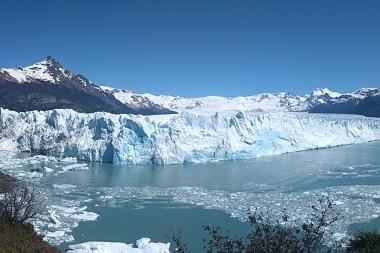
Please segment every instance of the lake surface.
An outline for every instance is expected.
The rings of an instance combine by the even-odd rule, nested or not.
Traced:
[[[203,246],[202,239],[206,237],[206,233],[202,231],[202,225],[209,224],[220,227],[242,236],[248,233],[250,226],[244,221],[248,209],[268,210],[276,218],[283,207],[287,209],[292,218],[306,219],[309,212],[308,206],[315,203],[319,196],[327,195],[335,201],[337,210],[345,216],[337,222],[334,232],[336,236],[347,231],[352,232],[359,228],[379,228],[380,201],[380,141],[318,150],[307,151],[240,161],[162,166],[140,165],[135,166],[94,163],[87,163],[89,169],[62,172],[56,163],[47,161],[23,162],[30,154],[16,154],[13,159],[20,159],[13,163],[4,163],[0,166],[4,171],[14,175],[44,167],[54,168],[55,173],[43,173],[40,177],[30,179],[46,193],[48,205],[55,205],[81,207],[87,206],[86,211],[100,215],[95,221],[84,221],[70,227],[68,233],[74,237],[75,241],[60,243],[60,249],[65,250],[68,245],[88,241],[118,241],[132,243],[142,237],[149,237],[155,242],[166,242],[171,241],[166,237],[173,234],[170,228],[176,231],[181,229],[183,240],[193,252],[200,252]],[[71,224],[69,218],[61,216],[63,223]],[[52,187],[67,184],[71,185],[67,187]]]

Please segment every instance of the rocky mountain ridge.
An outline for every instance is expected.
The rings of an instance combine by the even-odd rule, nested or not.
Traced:
[[[93,112],[102,111],[119,114],[141,114],[146,115],[174,113],[171,111],[153,104],[149,107],[145,108],[132,108],[116,99],[113,95],[103,90],[85,77],[79,74],[74,74],[62,67],[59,62],[50,56],[47,59],[27,67],[13,68],[0,68],[0,75],[0,107],[20,112],[23,111],[61,109],[72,109],[79,112],[89,113]]]

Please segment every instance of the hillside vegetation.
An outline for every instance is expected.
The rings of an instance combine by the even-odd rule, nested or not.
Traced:
[[[34,230],[33,226],[29,222],[30,219],[38,217],[41,214],[43,206],[39,200],[39,196],[37,192],[27,187],[24,183],[17,181],[13,178],[1,172],[0,173],[0,192],[2,196],[0,203],[0,253],[55,253],[60,251],[56,248],[43,241],[43,236],[37,234]]]
[[[32,225],[29,223],[24,224],[15,222],[11,222],[5,219],[0,219],[0,253],[32,253],[36,252],[43,253],[59,253],[60,251],[56,248],[43,241],[43,237],[35,232]]]

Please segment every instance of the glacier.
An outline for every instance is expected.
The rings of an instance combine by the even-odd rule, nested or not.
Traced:
[[[281,112],[273,113],[224,112],[206,113],[185,111],[175,115],[158,115],[150,116],[119,114],[112,114],[101,112],[87,114],[79,113],[69,109],[59,109],[44,111],[16,112],[0,108],[0,150],[37,152],[58,157],[75,157],[81,160],[126,164],[169,164],[192,163],[247,159],[284,153],[380,140],[380,119],[353,115],[319,114]]]

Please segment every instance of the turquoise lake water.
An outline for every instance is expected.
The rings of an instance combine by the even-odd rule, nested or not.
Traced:
[[[38,186],[51,192],[51,204],[63,204],[64,200],[73,201],[79,206],[87,205],[87,211],[99,214],[98,220],[81,222],[71,231],[75,241],[59,244],[60,249],[65,250],[68,245],[88,241],[118,241],[132,243],[142,237],[149,237],[155,242],[171,242],[168,238],[172,233],[170,228],[182,231],[183,240],[193,252],[200,252],[203,246],[202,238],[206,238],[206,233],[202,231],[202,225],[211,224],[225,229],[242,236],[248,233],[250,225],[243,221],[248,209],[269,210],[275,217],[284,206],[289,210],[290,215],[302,219],[309,210],[307,206],[314,203],[319,196],[328,194],[336,203],[336,209],[345,216],[337,224],[335,233],[352,232],[359,228],[380,228],[380,181],[380,142],[364,143],[326,149],[298,152],[243,161],[219,162],[203,164],[189,164],[162,166],[140,165],[133,166],[96,163],[88,163],[89,170],[72,171],[47,175],[39,179]],[[68,190],[59,190],[52,188],[53,184],[69,184],[77,187]],[[42,165],[24,165],[23,170],[29,170]],[[44,166],[52,166],[47,162]]]

